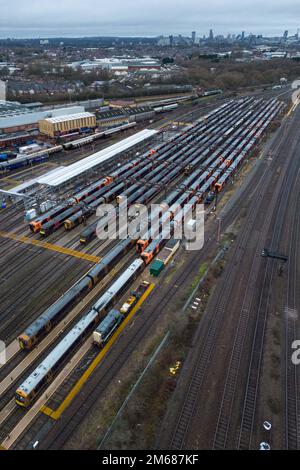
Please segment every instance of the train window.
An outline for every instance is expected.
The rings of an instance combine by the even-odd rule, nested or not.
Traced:
[[[17,401],[18,401],[22,403],[24,403],[25,399],[25,398],[20,395],[17,393],[16,393],[15,397]]]

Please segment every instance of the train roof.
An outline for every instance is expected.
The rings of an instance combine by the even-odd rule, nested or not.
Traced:
[[[124,285],[140,268],[143,264],[142,259],[138,259],[133,262],[113,284],[101,297],[92,310],[81,319],[57,345],[22,384],[17,389],[29,394],[33,390],[48,373],[68,351],[71,346],[75,343],[86,329],[93,324],[98,315],[99,310],[107,306]]]
[[[66,122],[74,120],[83,119],[88,118],[95,117],[95,115],[91,113],[87,112],[83,112],[85,113],[79,113],[68,115],[60,116],[49,118],[44,119],[46,122],[54,124],[57,123]]]

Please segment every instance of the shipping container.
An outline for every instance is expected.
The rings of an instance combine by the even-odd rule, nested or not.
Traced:
[[[150,268],[150,274],[156,277],[158,277],[161,273],[163,270],[165,266],[163,261],[157,260],[155,260],[152,264]]]

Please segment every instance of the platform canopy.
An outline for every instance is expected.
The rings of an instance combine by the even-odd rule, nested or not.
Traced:
[[[36,178],[36,180],[39,184],[57,187],[64,184],[83,173],[101,164],[126,151],[156,134],[159,131],[153,130],[145,129],[123,140],[104,149],[74,163],[55,172],[54,174],[48,173],[40,177]]]

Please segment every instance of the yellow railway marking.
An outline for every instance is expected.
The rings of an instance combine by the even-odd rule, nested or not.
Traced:
[[[8,449],[2,445],[0,445],[0,451],[5,451]]]
[[[294,112],[297,107],[298,106],[300,101],[299,102],[300,98],[298,96],[297,100],[290,109],[286,115],[288,117],[290,116],[292,112]]]
[[[20,236],[11,232],[6,232],[0,231],[0,237],[11,239],[19,242],[36,246],[42,248],[57,252],[63,254],[71,256],[85,260],[97,263],[101,260],[101,258],[74,250],[68,248],[53,244],[29,238],[25,236]]]
[[[121,324],[108,342],[96,357],[93,361],[88,368],[77,382],[73,388],[59,406],[57,410],[53,410],[47,406],[43,406],[40,411],[55,420],[58,420],[64,411],[69,405],[78,393],[95,369],[103,359],[129,322],[133,317],[143,303],[150,294],[154,288],[156,284],[151,284],[147,290],[130,313]]]
[[[50,408],[46,406],[43,406],[40,411],[41,411],[48,416],[52,417],[54,419],[58,419],[53,415],[55,415],[55,411],[54,411]]]

